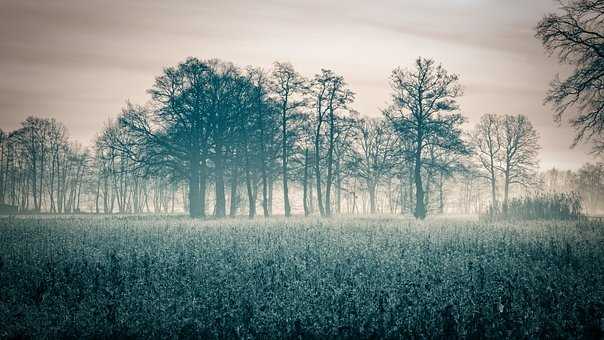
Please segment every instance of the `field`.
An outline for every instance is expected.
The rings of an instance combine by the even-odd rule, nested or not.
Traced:
[[[322,219],[314,218],[199,221],[173,216],[106,217],[102,216],[72,217],[20,217],[0,219],[0,338],[37,338],[124,337],[309,338],[597,338],[603,336],[604,318],[604,226],[598,223],[545,221],[490,224],[464,219],[435,219],[424,222],[392,217]]]

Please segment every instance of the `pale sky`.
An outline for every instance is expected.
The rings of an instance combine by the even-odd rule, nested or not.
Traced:
[[[66,124],[72,137],[87,146],[107,120],[117,115],[127,100],[142,104],[148,100],[147,90],[164,67],[174,65],[190,56],[201,58],[219,58],[242,66],[253,65],[268,69],[273,61],[290,61],[302,75],[310,77],[322,68],[329,68],[344,76],[357,98],[354,108],[364,115],[378,116],[390,97],[388,77],[396,66],[410,67],[418,56],[429,57],[441,62],[448,71],[459,75],[466,94],[460,99],[462,113],[469,119],[468,127],[472,127],[483,113],[525,114],[541,133],[541,168],[577,169],[583,163],[592,159],[586,145],[570,150],[574,132],[565,124],[559,128],[553,121],[551,108],[542,104],[549,83],[562,68],[554,58],[549,58],[534,35],[534,27],[545,14],[555,10],[557,4],[551,0],[463,0],[311,1],[181,0],[177,1],[141,0],[104,1],[100,0],[0,0],[0,129],[13,130],[28,115],[55,117]]]

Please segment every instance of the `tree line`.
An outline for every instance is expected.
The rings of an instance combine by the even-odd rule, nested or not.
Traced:
[[[324,69],[310,77],[300,75],[291,64],[276,62],[269,71],[254,67],[241,68],[225,61],[190,58],[180,64],[164,69],[149,90],[150,101],[143,105],[127,104],[117,118],[106,125],[97,137],[93,147],[86,149],[70,141],[64,125],[53,119],[28,117],[18,130],[0,133],[0,203],[18,207],[22,211],[65,213],[81,211],[81,199],[88,202],[90,212],[171,212],[179,205],[193,217],[238,215],[245,211],[250,217],[273,214],[274,201],[279,200],[285,216],[292,216],[292,198],[301,203],[304,215],[330,216],[341,213],[375,212],[410,213],[421,219],[431,212],[444,213],[447,192],[461,196],[463,211],[483,210],[480,193],[485,185],[490,195],[490,206],[506,213],[512,192],[528,192],[544,185],[538,175],[538,134],[525,115],[485,114],[470,133],[460,128],[466,120],[456,100],[464,93],[459,78],[431,59],[418,58],[411,68],[396,68],[390,75],[391,99],[379,118],[363,117],[352,108],[356,96],[342,76],[331,70]],[[555,78],[544,101],[553,106],[557,122],[570,110],[576,113],[569,122],[577,129],[576,142],[591,141],[596,154],[602,152],[604,68],[604,6],[601,0],[560,0],[559,12],[546,15],[536,26],[536,35],[548,52],[573,68],[565,79]],[[579,171],[579,182],[596,183],[601,177],[597,167]],[[601,197],[594,193],[588,200],[596,201]]]
[[[460,129],[465,120],[456,101],[463,93],[458,77],[431,59],[418,58],[412,68],[396,68],[390,76],[391,100],[380,118],[363,117],[352,108],[355,96],[341,75],[324,69],[308,79],[298,73],[291,64],[276,62],[268,72],[254,67],[241,68],[225,61],[190,58],[176,66],[165,68],[148,91],[151,100],[143,105],[127,103],[116,119],[108,123],[97,136],[93,147],[89,151],[69,141],[65,127],[54,119],[27,118],[18,130],[2,135],[0,185],[2,202],[37,212],[67,213],[81,211],[80,200],[83,194],[95,213],[160,212],[172,211],[180,205],[193,217],[238,215],[244,213],[251,217],[272,215],[276,191],[285,216],[292,215],[292,195],[302,204],[304,216],[316,213],[326,217],[341,213],[384,212],[410,213],[422,219],[430,212],[444,212],[446,184],[455,179],[482,176],[496,189],[496,172],[504,177],[506,203],[510,185],[527,184],[536,170],[537,134],[525,116],[485,115],[470,136]],[[378,208],[380,200],[387,208]]]

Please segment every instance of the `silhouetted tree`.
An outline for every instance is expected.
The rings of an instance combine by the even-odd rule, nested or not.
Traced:
[[[383,178],[391,175],[391,172],[396,165],[395,156],[396,138],[391,130],[391,126],[384,119],[369,118],[359,119],[356,129],[356,134],[354,140],[354,152],[351,166],[356,170],[355,174],[365,182],[369,194],[370,202],[370,213],[376,213],[376,191],[378,186]]]
[[[536,28],[536,35],[542,42],[546,50],[551,54],[556,54],[560,62],[574,66],[573,72],[566,78],[562,80],[558,77],[553,81],[545,102],[552,103],[556,110],[556,119],[559,121],[564,113],[572,107],[578,114],[570,121],[576,129],[577,133],[573,146],[582,140],[595,139],[597,151],[604,151],[604,137],[602,133],[604,129],[604,2],[600,0],[559,0],[560,6],[559,13],[548,14],[539,23]]]
[[[422,179],[422,171],[429,146],[445,149],[452,153],[461,152],[466,149],[461,138],[461,132],[460,127],[464,120],[463,116],[459,113],[454,113],[458,108],[456,100],[462,93],[461,87],[458,83],[458,76],[447,72],[442,66],[436,64],[432,59],[418,58],[415,63],[415,70],[409,70],[398,68],[393,71],[390,79],[393,92],[393,104],[383,112],[402,139],[408,139],[413,142],[414,182],[416,191],[415,200],[416,201],[414,214],[416,218],[423,219],[426,215],[425,194]]]
[[[296,72],[291,64],[285,63],[275,62],[273,66],[271,88],[274,99],[280,111],[281,139],[282,182],[283,186],[283,194],[284,212],[285,216],[291,216],[291,209],[289,197],[288,178],[289,174],[288,169],[288,165],[289,151],[292,147],[292,142],[296,134],[291,128],[290,120],[295,119],[301,107],[305,105],[302,95],[306,85],[304,78]]]
[[[537,176],[538,163],[537,156],[540,149],[538,142],[538,134],[528,119],[522,115],[507,115],[502,119],[501,126],[501,140],[502,148],[500,164],[498,167],[503,174],[504,178],[504,187],[503,210],[505,214],[507,209],[510,187],[512,184],[528,185],[533,184]]]
[[[498,168],[502,146],[501,126],[502,122],[499,116],[492,114],[487,114],[482,116],[475,128],[472,135],[472,140],[476,157],[478,161],[478,169],[477,174],[488,181],[491,193],[491,205],[497,207],[497,186]]]
[[[314,159],[316,187],[318,204],[321,216],[331,216],[331,191],[334,172],[334,151],[338,126],[337,125],[337,116],[340,110],[347,110],[349,105],[354,99],[354,93],[346,87],[343,77],[336,74],[333,71],[322,69],[320,73],[315,75],[310,85],[312,100],[314,128]],[[325,192],[323,193],[321,168],[323,153],[326,152],[325,159],[325,167],[327,167],[327,172],[325,180]],[[323,150],[326,146],[327,150]]]
[[[205,158],[208,154],[209,120],[210,101],[208,98],[207,85],[210,80],[210,65],[195,58],[190,58],[177,66],[166,68],[161,76],[157,77],[153,86],[149,91],[153,101],[153,109],[132,108],[121,117],[120,122],[133,137],[133,141],[139,146],[140,154],[134,155],[137,163],[142,164],[147,168],[160,167],[168,167],[182,173],[188,182],[188,202],[190,217],[201,217],[205,215],[205,201],[201,187],[205,193]]]
[[[604,162],[598,162],[594,164],[590,163],[585,164],[577,171],[575,181],[576,191],[580,194],[584,201],[586,210],[591,214],[600,213],[604,210]]]

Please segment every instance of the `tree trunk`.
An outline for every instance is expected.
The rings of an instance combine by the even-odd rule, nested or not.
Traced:
[[[32,161],[32,168],[30,176],[31,176],[32,184],[32,191],[33,197],[34,211],[38,211],[39,202],[38,204],[37,186],[37,154],[34,150],[31,155]]]
[[[504,199],[502,208],[504,217],[505,216],[506,218],[508,213],[508,208],[509,188],[510,184],[509,173],[509,169],[506,169],[505,174],[504,172],[505,177],[504,188]]]
[[[424,184],[423,190],[424,194],[424,205],[427,212],[430,208],[432,204],[432,193],[433,175],[432,171],[429,167],[426,172],[425,181],[421,182]]]
[[[201,159],[200,168],[200,217],[206,217],[206,197],[207,185],[208,169],[206,161],[207,161],[205,154]]]
[[[406,201],[406,195],[404,182],[402,174],[401,174],[399,179],[400,203],[399,201],[400,211],[400,215],[404,215],[405,211]]]
[[[270,178],[269,176],[268,187],[268,209],[269,215],[272,215],[273,213],[273,196],[274,180],[272,176]]]
[[[309,216],[308,198],[308,172],[309,152],[307,148],[306,147],[304,154],[305,157],[304,162],[304,167],[303,188],[303,202],[304,214],[305,216]]]
[[[40,171],[39,190],[38,188],[39,196],[39,200],[37,210],[39,212],[41,211],[44,199],[43,189],[45,176],[45,164],[46,159],[45,155],[44,146],[42,146],[41,154],[40,159]]]
[[[336,161],[336,214],[341,214],[341,187],[342,181],[340,165],[340,160],[339,155]]]
[[[95,195],[95,213],[98,214],[100,213],[99,205],[100,187],[101,180],[100,176],[98,176],[97,181],[97,185]]]
[[[183,208],[185,212],[189,211],[188,191],[188,185],[184,185],[186,186],[183,186]],[[151,212],[148,201],[148,190],[144,190],[144,198],[146,210],[147,212]],[[146,187],[149,186],[147,182]]]
[[[309,170],[308,191],[308,203],[309,213],[312,214],[314,213],[314,204],[313,185],[314,187],[311,177],[311,173],[312,171],[310,163],[309,165]]]
[[[367,181],[370,201],[370,213],[375,215],[376,211],[376,185],[374,181],[370,179],[370,180]]]
[[[266,166],[264,165],[263,164],[262,173],[262,201],[263,213],[264,217],[269,217],[270,213],[268,207],[268,182]]]
[[[490,160],[490,181],[491,187],[492,205],[491,214],[494,214],[497,208],[496,183],[496,176],[495,171],[494,158],[492,154],[491,153]]]
[[[321,182],[320,163],[319,148],[317,144],[315,147],[315,171],[316,187],[317,199],[319,210],[321,216],[325,216],[325,210],[323,205],[322,196]]]
[[[255,189],[256,183],[252,184],[253,180],[252,179],[251,170],[249,166],[249,161],[248,163],[245,170],[246,174],[246,183],[248,199],[248,214],[249,218],[254,218],[256,214],[256,192],[257,190]]]
[[[234,165],[232,170],[231,183],[230,203],[229,216],[234,218],[237,214],[238,206],[238,201],[239,199],[237,189],[239,180],[238,178],[239,174],[238,167]]]
[[[215,215],[220,218],[226,216],[226,202],[225,195],[224,172],[224,158],[221,152],[217,152],[216,158],[215,177]],[[220,149],[220,147],[217,148]]]
[[[491,187],[492,205],[493,212],[497,207],[496,186],[496,180],[494,172],[491,172]]]
[[[421,173],[422,164],[421,159],[421,148],[418,148],[417,152],[416,150],[414,169],[414,179],[416,191],[415,199],[416,201],[414,216],[419,219],[424,219],[426,216],[426,209],[424,199],[424,192],[422,184]]]
[[[200,185],[199,181],[200,177],[199,155],[194,151],[190,157],[189,189],[189,213],[190,217],[196,218],[201,217],[201,204]]]
[[[335,123],[335,119],[333,111],[330,111],[329,137],[329,143],[327,159],[327,176],[326,180],[325,201],[325,215],[328,217],[332,215],[331,208],[331,192],[333,177],[333,153],[334,149]]]
[[[284,106],[282,114],[282,173],[283,189],[284,213],[286,217],[291,216],[291,209],[289,200],[288,183],[288,166],[287,143],[287,124],[286,109]],[[287,99],[284,104],[287,105]]]
[[[442,172],[440,173],[439,182],[439,213],[442,214],[444,213],[444,180]]]

